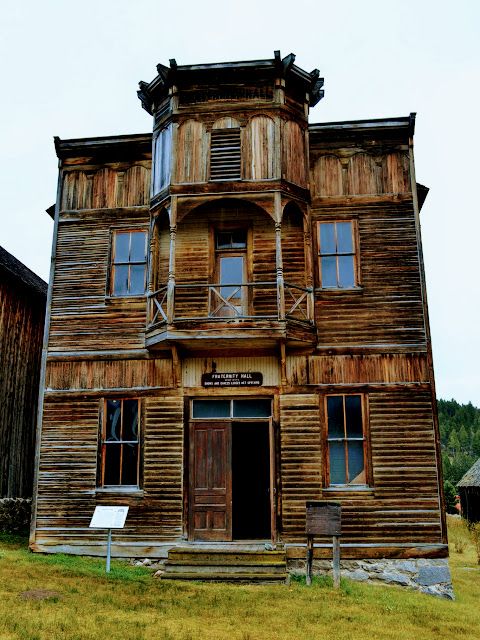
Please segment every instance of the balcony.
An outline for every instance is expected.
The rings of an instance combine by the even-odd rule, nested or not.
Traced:
[[[305,347],[313,345],[315,334],[313,289],[280,281],[233,284],[177,283],[164,286],[149,295],[146,340],[146,347],[152,349],[165,347],[174,343],[190,349],[273,348],[280,340],[290,346]]]

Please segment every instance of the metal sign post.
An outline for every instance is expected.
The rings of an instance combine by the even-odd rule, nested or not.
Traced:
[[[97,506],[92,517],[89,528],[108,529],[107,545],[106,568],[106,573],[110,572],[111,556],[111,551],[112,529],[120,529],[124,528],[129,508],[128,506]]]
[[[340,584],[340,546],[341,524],[341,506],[339,502],[331,501],[312,501],[306,503],[306,522],[307,544],[306,571],[306,584],[311,586],[312,578],[313,552],[314,550],[314,536],[332,536],[333,540],[333,584],[334,588],[339,588]]]

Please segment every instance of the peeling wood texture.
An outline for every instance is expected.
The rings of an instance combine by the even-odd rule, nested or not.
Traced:
[[[152,83],[140,83],[139,99],[154,119],[152,135],[55,141],[61,164],[61,192],[48,347],[35,528],[32,550],[103,554],[105,534],[87,529],[96,504],[129,504],[127,528],[115,536],[114,553],[123,556],[158,556],[173,544],[235,538],[239,519],[251,524],[263,519],[269,525],[252,535],[263,539],[269,529],[273,543],[286,544],[288,557],[304,558],[306,501],[330,498],[342,502],[344,558],[442,557],[446,555],[431,349],[426,308],[412,141],[414,117],[308,125],[308,108],[322,98],[322,79],[295,66],[293,56],[271,60],[192,66],[158,66],[159,74]],[[111,424],[112,407],[140,406],[140,484],[102,487],[101,426]],[[359,484],[331,480],[336,472],[326,410],[338,395],[342,406],[359,406],[362,468],[353,476]],[[124,269],[125,288],[146,262],[130,245],[122,250],[111,240],[122,230],[125,238],[135,238],[135,232],[148,233],[146,294],[116,296],[111,269]],[[254,516],[258,503],[244,475],[239,495],[238,470],[254,475],[252,452],[264,451],[260,467],[267,469],[269,505]],[[202,386],[202,374],[237,373],[263,382],[254,386]],[[215,418],[225,436],[221,455],[195,440],[196,424],[213,434]],[[197,463],[210,483],[203,495],[192,474]],[[216,480],[233,477],[232,501]],[[192,508],[189,486],[198,489],[205,502]],[[326,557],[332,550],[323,545],[315,549],[316,557]],[[342,441],[342,456],[356,446]],[[246,432],[251,441],[237,445]]]

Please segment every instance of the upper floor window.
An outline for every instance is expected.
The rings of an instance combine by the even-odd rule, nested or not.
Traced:
[[[320,284],[321,288],[342,289],[354,288],[357,284],[357,271],[355,231],[354,221],[337,221],[333,222],[318,222],[318,244],[319,250]]]
[[[326,399],[327,429],[327,485],[331,486],[340,485],[367,485],[367,456],[366,421],[363,398],[361,395],[328,395]]]
[[[105,402],[103,423],[102,427],[100,485],[104,487],[125,486],[139,487],[139,399],[107,399]]]
[[[210,163],[210,180],[216,181],[221,180],[237,180],[241,179],[241,145],[240,128],[222,128],[220,129],[212,129],[211,134]]]
[[[115,231],[113,235],[113,242],[111,276],[111,295],[116,296],[143,295],[146,289],[147,255],[147,233],[144,231]]]

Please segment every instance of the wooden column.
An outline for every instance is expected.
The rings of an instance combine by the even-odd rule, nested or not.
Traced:
[[[314,283],[313,266],[315,263],[313,256],[311,231],[309,219],[304,215],[303,219],[304,233],[304,245],[305,267],[305,271],[306,275],[305,282],[306,287],[312,291],[308,293],[307,300],[307,316],[310,321],[314,321],[315,316],[314,309]]]
[[[169,267],[167,289],[167,325],[169,326],[173,325],[175,308],[175,261],[176,239],[176,233],[177,229],[176,222],[177,215],[176,198],[172,198],[170,213],[170,238],[169,261]]]
[[[281,223],[281,195],[277,192],[275,195],[275,229],[276,269],[277,291],[277,298],[278,320],[285,320],[285,301],[284,278],[283,263],[281,241],[282,226]]]

